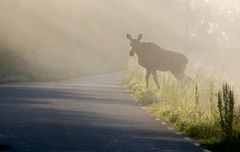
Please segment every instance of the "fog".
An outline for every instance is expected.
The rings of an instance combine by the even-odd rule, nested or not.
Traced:
[[[0,0],[0,44],[6,48],[21,56],[33,65],[40,66],[43,68],[55,71],[77,71],[76,73],[86,74],[117,70],[126,68],[128,59],[128,54],[130,49],[129,42],[126,38],[126,33],[131,33],[134,37],[141,33],[143,34],[143,41],[151,41],[157,43],[160,47],[185,54],[190,60],[208,66],[215,66],[221,70],[228,72],[235,73],[239,72],[238,65],[240,64],[239,57],[240,21],[239,17],[240,13],[240,2],[236,0],[154,0],[48,0]]]

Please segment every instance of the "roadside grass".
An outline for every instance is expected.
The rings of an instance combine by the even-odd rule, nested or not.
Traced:
[[[136,61],[131,60],[129,64],[127,78],[122,82],[129,87],[128,88],[136,99],[151,112],[157,117],[171,125],[184,134],[193,138],[210,149],[227,152],[235,152],[240,151],[240,107],[238,101],[237,103],[238,96],[236,96],[236,101],[234,111],[232,130],[232,134],[231,139],[224,139],[224,132],[221,126],[221,121],[218,106],[218,99],[217,95],[220,90],[225,78],[218,78],[218,75],[211,69],[205,69],[202,67],[190,67],[187,69],[187,73],[192,79],[191,81],[187,80],[183,80],[182,82],[177,82],[175,78],[169,73],[159,73],[160,90],[159,91],[151,80],[150,85],[150,89],[146,91],[145,84],[145,71],[137,65]]]

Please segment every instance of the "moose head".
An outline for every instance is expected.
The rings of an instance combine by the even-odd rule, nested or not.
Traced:
[[[128,37],[126,38],[130,40],[130,46],[132,47],[129,54],[130,56],[134,56],[134,55],[138,49],[140,45],[138,44],[142,43],[140,41],[142,38],[143,37],[142,34],[139,34],[137,38],[138,39],[133,39],[131,35],[129,34],[128,33],[126,37]]]

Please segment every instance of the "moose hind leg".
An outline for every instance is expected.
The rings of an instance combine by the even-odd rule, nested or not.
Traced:
[[[156,70],[152,72],[154,80],[156,84],[158,89],[160,89],[160,87],[157,74]]]
[[[149,78],[151,73],[150,70],[147,69],[146,72],[146,88],[149,89]]]
[[[184,80],[187,82],[192,82],[194,80],[192,78],[184,73],[183,74]]]
[[[177,80],[178,81],[182,81],[183,77],[183,76],[184,75],[179,72],[171,71],[171,72],[173,75]]]
[[[184,72],[172,72],[172,73],[178,81],[183,81],[190,82],[192,80],[191,77],[187,76]]]

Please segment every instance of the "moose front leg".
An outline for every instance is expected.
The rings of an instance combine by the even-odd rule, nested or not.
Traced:
[[[152,72],[153,76],[153,77],[158,89],[160,89],[160,87],[157,74],[156,70],[155,70]]]
[[[151,73],[150,70],[146,69],[146,85],[147,91],[149,88],[149,78]]]

